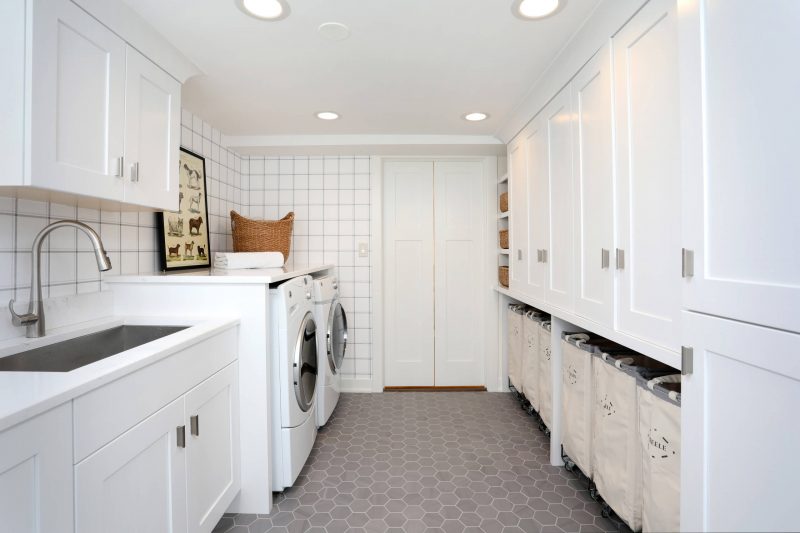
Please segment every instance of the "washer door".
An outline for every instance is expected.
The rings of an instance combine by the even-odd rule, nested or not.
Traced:
[[[305,412],[313,405],[317,375],[318,364],[317,351],[316,326],[312,314],[308,312],[302,321],[296,345],[293,366],[293,377],[296,399],[301,410]]]
[[[346,314],[339,300],[335,299],[332,303],[327,328],[327,352],[329,365],[333,374],[337,374],[341,367],[345,355],[347,344],[348,334]]]

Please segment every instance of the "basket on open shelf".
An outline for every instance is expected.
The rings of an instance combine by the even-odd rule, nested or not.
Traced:
[[[499,238],[500,248],[506,250],[509,248],[509,230],[499,230]]]
[[[500,194],[499,201],[500,213],[504,213],[508,211],[508,192],[503,192],[505,193]]]
[[[509,287],[509,266],[499,266],[499,282],[502,287],[507,288]]]
[[[280,220],[258,220],[246,218],[235,211],[230,211],[234,252],[262,252],[277,251],[282,253],[285,261],[289,258],[292,237],[294,213],[290,212]]]

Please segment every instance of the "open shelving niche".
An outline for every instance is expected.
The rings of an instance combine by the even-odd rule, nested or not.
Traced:
[[[498,173],[500,175],[497,186],[497,221],[498,219],[496,239],[498,254],[498,269],[502,266],[509,266],[509,261],[510,253],[508,249],[501,248],[499,234],[500,230],[508,230],[510,226],[509,222],[510,218],[510,210],[503,212],[500,211],[499,201],[501,193],[508,192],[508,172],[505,170]]]

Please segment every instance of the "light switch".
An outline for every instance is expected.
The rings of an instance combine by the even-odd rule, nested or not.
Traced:
[[[358,252],[360,257],[367,257],[369,252],[368,247],[368,243],[364,242],[360,242],[358,246]]]

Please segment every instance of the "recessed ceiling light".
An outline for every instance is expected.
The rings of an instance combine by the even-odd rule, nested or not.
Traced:
[[[289,7],[284,0],[235,0],[236,6],[245,13],[253,17],[263,20],[273,21],[285,18],[289,15]]]
[[[335,120],[339,118],[339,114],[335,113],[335,112],[326,111],[324,112],[319,112],[316,114],[317,118],[324,120]]]
[[[544,18],[552,15],[562,8],[567,0],[516,0],[512,5],[512,11],[514,15],[525,20],[531,20]]]
[[[317,30],[320,35],[328,40],[339,41],[347,39],[350,35],[350,29],[344,24],[337,22],[328,22],[320,25]]]
[[[464,115],[463,118],[468,121],[474,121],[472,122],[480,121],[484,120],[488,118],[488,115],[486,113],[478,112],[475,112]]]

